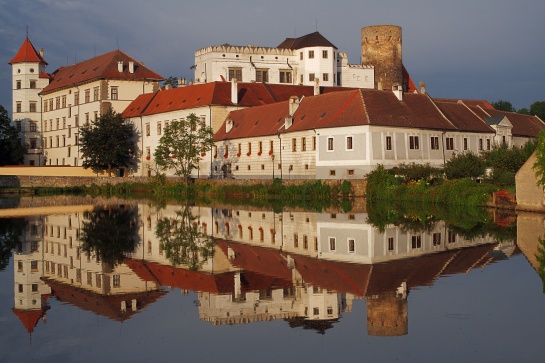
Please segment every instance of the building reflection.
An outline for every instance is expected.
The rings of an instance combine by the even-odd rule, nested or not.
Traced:
[[[112,253],[89,248],[83,231],[92,214],[98,211],[91,206],[75,206],[70,213],[26,217],[27,224],[14,258],[14,311],[30,333],[40,320],[45,320],[49,299],[53,296],[60,301],[117,321],[125,321],[175,288],[184,292],[195,291],[198,298],[198,313],[201,320],[214,325],[244,324],[282,319],[291,327],[300,327],[322,333],[335,326],[344,313],[350,313],[355,300],[365,300],[367,309],[367,331],[370,336],[405,336],[409,331],[409,311],[407,298],[410,291],[421,286],[430,286],[440,276],[464,273],[518,253],[513,240],[498,242],[492,235],[480,234],[475,238],[465,238],[440,220],[423,229],[411,229],[390,225],[380,230],[369,223],[367,213],[317,213],[301,211],[286,211],[280,212],[245,209],[227,209],[195,206],[190,208],[189,226],[202,232],[191,243],[173,247],[167,252],[157,232],[158,225],[179,215],[183,206],[168,205],[160,208],[144,204],[107,207],[134,210],[134,221],[129,222],[135,243],[133,251],[123,251],[124,258],[114,263],[105,257]],[[173,248],[183,248],[177,256],[192,253],[191,260],[172,259]],[[213,238],[214,243],[210,250],[205,247],[205,235]]]

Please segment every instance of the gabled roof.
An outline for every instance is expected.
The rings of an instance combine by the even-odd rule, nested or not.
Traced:
[[[45,94],[60,89],[95,80],[106,79],[129,80],[146,80],[159,81],[165,78],[156,73],[120,50],[116,50],[67,67],[62,67],[57,70],[51,75],[53,79],[48,86],[43,89],[39,94]],[[134,62],[134,73],[129,73],[129,62]],[[119,73],[118,66],[118,62],[124,62],[123,71]]]
[[[309,47],[332,47],[336,49],[338,48],[329,41],[318,32],[314,32],[297,38],[287,38],[276,48],[286,49],[290,49],[294,50]]]
[[[32,333],[38,322],[45,314],[46,309],[22,310],[13,308],[12,311],[21,321],[28,333]]]
[[[538,137],[540,131],[545,130],[545,125],[538,117],[522,114],[497,110],[493,109],[485,109],[486,113],[491,117],[506,116],[513,126],[511,132],[513,136],[528,137]]]
[[[494,117],[486,117],[485,120],[486,124],[489,125],[497,125],[501,123],[505,118],[506,120],[506,116],[498,116]],[[507,122],[510,124],[508,120]]]
[[[293,123],[288,130],[284,130],[284,123],[289,111],[289,102],[280,102],[275,104],[234,111],[229,114],[227,120],[233,121],[233,127],[227,134],[225,122],[215,136],[215,140],[223,140],[272,135],[282,132],[288,132],[323,128],[368,125],[414,128],[427,128],[445,130],[454,130],[453,125],[444,118],[426,95],[412,94],[405,94],[405,100],[400,102],[392,92],[366,89],[342,91],[304,98],[297,109],[293,116]]]
[[[16,55],[12,58],[8,64],[12,65],[16,63],[31,62],[35,62],[42,63],[46,65],[48,64],[40,55],[36,50],[28,38],[26,38]]]
[[[287,100],[294,95],[300,97],[313,95],[314,90],[312,86],[283,85],[260,83],[237,83],[238,101],[236,105],[231,102],[231,82],[211,82],[166,90],[162,90],[155,93],[139,95],[123,112],[124,118],[143,116],[188,109],[210,105],[217,105],[247,107],[265,105]],[[328,93],[338,91],[342,88],[334,87],[322,87],[321,92]]]
[[[434,98],[435,101],[451,103],[462,103],[470,107],[477,107],[477,106],[481,107],[485,109],[494,109],[494,108],[488,101],[484,100],[476,100],[460,99],[438,98]]]
[[[494,130],[489,126],[480,118],[468,108],[465,104],[461,103],[442,102],[435,99],[435,103],[441,111],[459,131],[489,133],[494,133]]]

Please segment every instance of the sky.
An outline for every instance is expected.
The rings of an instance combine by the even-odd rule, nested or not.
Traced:
[[[388,24],[401,26],[403,33],[403,63],[416,84],[425,80],[429,95],[438,98],[509,100],[517,109],[530,106],[533,102],[545,100],[545,0],[382,0],[378,1],[268,0],[200,0],[191,2],[175,0],[28,0],[22,1],[0,0],[0,104],[11,112],[11,67],[8,63],[23,43],[28,25],[28,36],[36,49],[44,48],[49,74],[61,66],[70,65],[119,48],[164,77],[172,76],[193,79],[194,51],[207,46],[224,44],[241,45],[277,46],[287,37],[301,36],[317,30],[341,51],[348,52],[349,63],[359,63],[361,55],[361,27]]]

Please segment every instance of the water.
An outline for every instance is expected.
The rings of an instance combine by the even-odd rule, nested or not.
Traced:
[[[22,200],[16,208],[0,210],[0,231],[4,269],[0,271],[0,362],[188,361],[263,362],[307,361],[508,362],[543,362],[545,355],[545,297],[539,272],[543,267],[540,238],[545,235],[543,216],[534,214],[493,215],[475,213],[479,217],[452,220],[446,215],[434,216],[403,211],[392,219],[392,213],[377,213],[360,207],[347,214],[332,209],[322,213],[297,210],[271,211],[246,207],[162,206],[91,200],[72,200],[60,198],[53,200]],[[4,252],[13,247],[12,258]]]

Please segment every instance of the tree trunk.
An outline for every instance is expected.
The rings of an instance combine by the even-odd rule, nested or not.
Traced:
[[[110,164],[108,164],[108,174],[110,178],[111,176],[111,169],[112,169]]]

